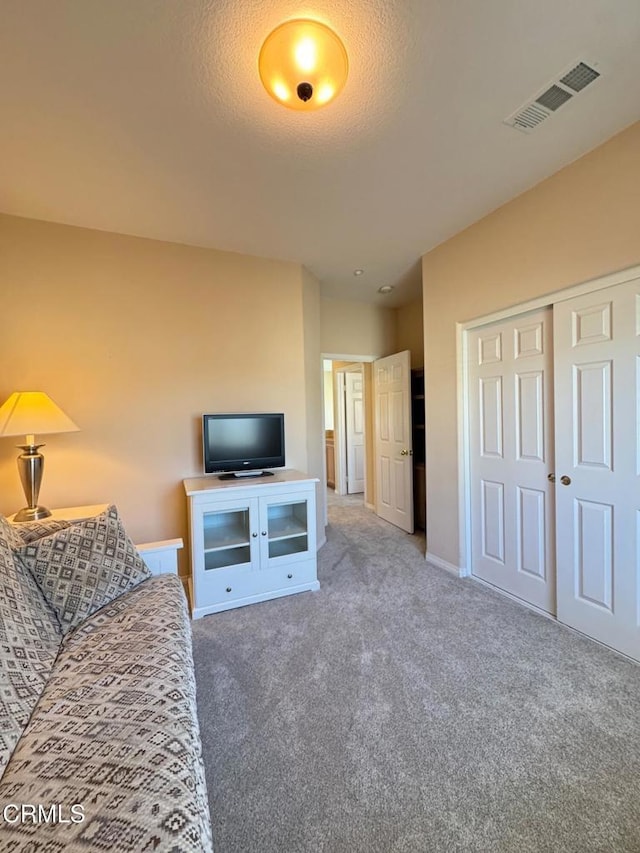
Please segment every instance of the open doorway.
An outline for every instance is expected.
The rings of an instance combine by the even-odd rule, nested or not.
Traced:
[[[424,470],[424,393],[414,395],[414,373],[411,369],[410,351],[406,350],[386,357],[358,357],[351,360],[344,356],[323,355],[323,379],[325,462],[327,497],[364,501],[364,506],[382,518],[412,534],[415,528],[424,529],[424,509],[421,524],[414,509],[424,508],[424,487],[415,496],[415,487],[425,482],[415,478],[415,462],[420,461]],[[419,402],[422,413],[421,418],[416,418]],[[420,429],[418,436],[414,436],[414,427]],[[414,458],[413,444],[419,449]]]
[[[326,484],[338,495],[349,495],[360,496],[366,505],[368,454],[367,375],[366,365],[362,362],[347,362],[343,360],[323,359],[323,366],[325,451],[326,459]]]

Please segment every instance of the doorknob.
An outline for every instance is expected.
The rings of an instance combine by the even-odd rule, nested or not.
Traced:
[[[556,479],[556,477],[555,473],[549,473],[547,477],[548,481],[552,483],[555,483]]]
[[[560,482],[564,485],[567,486],[571,484],[571,480],[569,476],[565,475],[564,475],[560,478]]]
[[[413,451],[411,450],[403,449],[400,451],[400,455],[403,456],[408,456],[413,455]]]

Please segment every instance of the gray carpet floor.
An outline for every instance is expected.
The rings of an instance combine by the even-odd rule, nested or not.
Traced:
[[[424,542],[384,523],[353,499],[333,500],[330,506],[328,541],[319,553],[320,590],[211,615],[193,623],[198,704],[216,853],[417,853],[421,851],[640,851],[640,666],[469,579],[460,580],[424,562]]]

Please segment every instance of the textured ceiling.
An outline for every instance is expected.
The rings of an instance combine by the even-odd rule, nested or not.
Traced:
[[[247,0],[0,0],[0,210],[18,215],[301,262],[321,280],[324,295],[397,305],[419,294],[421,254],[599,144],[640,117],[640,1],[631,0],[339,0],[310,3]],[[350,57],[350,77],[340,99],[316,113],[298,113],[278,106],[261,87],[256,61],[263,38],[284,19],[309,16],[328,23],[341,35]],[[584,58],[600,63],[601,79],[528,136],[501,122],[571,63]],[[383,284],[397,285],[391,297],[376,294]]]

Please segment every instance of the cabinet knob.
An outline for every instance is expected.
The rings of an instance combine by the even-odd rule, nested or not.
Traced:
[[[231,587],[227,587],[226,590],[227,594],[228,593],[232,591],[232,588]]]
[[[252,535],[252,537],[256,538],[258,534],[256,533],[258,532],[253,532]]]
[[[288,579],[292,579],[293,576],[290,572],[287,576]]]
[[[262,536],[266,536],[267,535],[267,531],[262,531]]]

